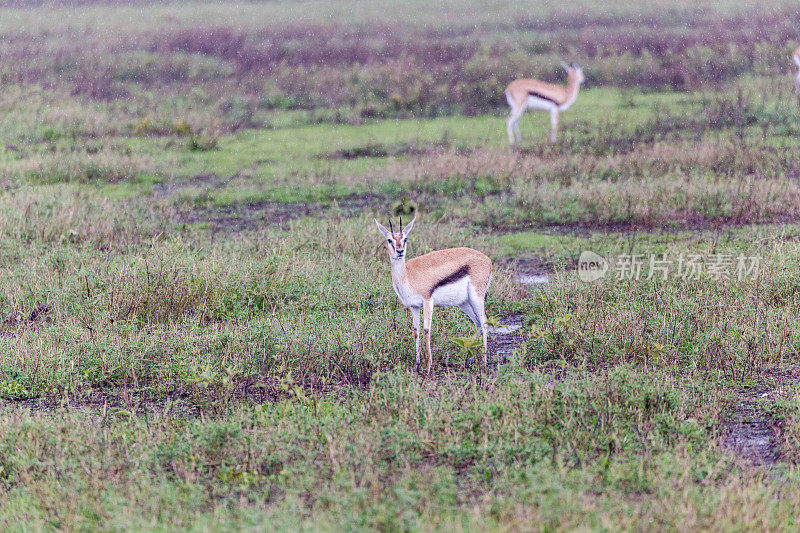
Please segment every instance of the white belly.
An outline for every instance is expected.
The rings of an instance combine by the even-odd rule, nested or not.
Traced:
[[[532,109],[550,111],[558,107],[554,102],[541,98],[535,96],[529,95],[526,101],[526,109]]]
[[[406,307],[421,307],[423,304],[423,300],[421,296],[414,293],[409,287],[398,284],[398,285],[393,284],[394,289],[402,304]]]
[[[467,276],[453,283],[439,287],[433,292],[432,299],[434,307],[445,307],[458,306],[464,303],[468,299],[469,283],[470,283],[469,276]]]

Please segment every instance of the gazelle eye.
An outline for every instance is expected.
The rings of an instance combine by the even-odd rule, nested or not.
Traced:
[[[392,242],[391,239],[387,239],[387,242],[390,243]]]

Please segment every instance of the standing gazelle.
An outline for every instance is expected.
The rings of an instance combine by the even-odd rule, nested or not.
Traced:
[[[794,78],[795,92],[798,98],[798,102],[800,103],[800,46],[793,52],[792,59],[798,70],[795,74]]]
[[[505,93],[511,112],[507,122],[507,130],[510,143],[514,146],[515,140],[515,133],[517,142],[521,142],[521,137],[518,126],[518,122],[526,109],[533,109],[549,111],[551,122],[551,142],[555,142],[560,111],[564,111],[572,105],[577,98],[581,84],[585,81],[582,69],[575,64],[571,66],[561,62],[567,73],[567,86],[556,85],[533,79],[518,79],[510,83],[506,88]]]
[[[406,242],[415,220],[414,218],[408,225],[397,233],[386,228],[376,221],[378,228],[385,238],[391,265],[393,287],[402,304],[412,312],[415,335],[416,369],[420,362],[420,308],[423,313],[423,327],[428,356],[427,373],[431,372],[432,358],[430,334],[434,307],[458,307],[469,316],[483,340],[483,366],[487,365],[487,323],[484,307],[485,297],[492,277],[492,263],[489,257],[478,251],[463,247],[438,250],[405,262]]]

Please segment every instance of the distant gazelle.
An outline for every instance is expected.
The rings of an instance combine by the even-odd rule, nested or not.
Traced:
[[[391,265],[393,287],[402,304],[411,311],[415,336],[416,370],[420,362],[420,308],[423,314],[423,327],[428,356],[427,373],[431,372],[432,358],[430,334],[434,307],[459,307],[472,321],[483,340],[483,366],[487,365],[487,321],[484,309],[485,297],[492,278],[492,263],[489,257],[473,249],[463,247],[438,250],[405,262],[406,242],[414,223],[415,217],[407,226],[398,232],[394,232],[391,222],[389,230],[376,221],[378,228],[385,238]]]
[[[795,74],[794,78],[795,90],[799,102],[800,104],[800,46],[793,52],[792,59],[795,65],[797,66],[798,70]]]
[[[510,83],[506,88],[505,93],[511,112],[507,122],[507,130],[510,144],[515,145],[515,133],[517,142],[521,142],[521,137],[518,126],[518,122],[526,109],[532,109],[549,111],[552,129],[550,138],[551,142],[555,142],[560,111],[566,111],[576,100],[579,92],[580,86],[585,80],[582,69],[575,64],[571,66],[561,62],[567,73],[567,86],[556,85],[533,79],[518,79]]]

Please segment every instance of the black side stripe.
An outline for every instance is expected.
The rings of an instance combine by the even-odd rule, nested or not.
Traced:
[[[464,265],[455,272],[440,280],[433,286],[430,292],[429,297],[440,287],[456,282],[469,275],[469,265]]]
[[[557,105],[561,104],[552,98],[537,92],[533,91],[529,91],[529,96],[533,96],[539,98],[549,101]]]

